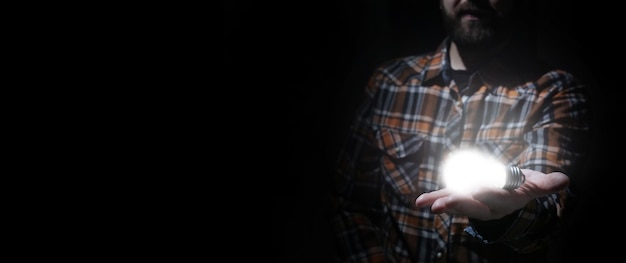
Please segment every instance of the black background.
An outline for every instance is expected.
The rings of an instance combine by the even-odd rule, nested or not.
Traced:
[[[243,245],[263,248],[257,257],[275,262],[330,262],[333,249],[327,226],[326,202],[335,151],[369,75],[377,64],[391,58],[418,53],[435,48],[444,36],[439,16],[438,1],[396,0],[259,2],[261,1],[224,1],[225,56],[228,85],[243,97],[237,102],[247,113],[238,116],[246,128],[240,138],[249,149],[236,157],[238,165],[253,167],[250,173],[251,202],[247,203],[246,221],[263,232]],[[615,206],[622,199],[617,199],[618,184],[608,180],[621,180],[622,173],[612,171],[621,164],[621,103],[623,94],[619,68],[610,66],[621,62],[619,15],[608,6],[594,5],[581,1],[549,0],[536,3],[536,22],[540,25],[538,33],[542,55],[558,66],[574,72],[592,86],[591,94],[594,123],[593,144],[588,177],[577,179],[575,185],[582,193],[580,204],[564,238],[554,244],[562,260],[578,260],[582,257],[592,257],[599,261],[613,262],[624,255],[609,241],[623,236]]]

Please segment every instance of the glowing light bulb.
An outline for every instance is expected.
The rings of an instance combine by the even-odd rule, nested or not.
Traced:
[[[458,191],[466,192],[479,187],[494,187],[506,189],[515,189],[522,185],[525,180],[525,176],[517,166],[506,166],[494,157],[486,154],[477,150],[467,149],[451,152],[444,161],[441,169],[443,182],[446,187]]]

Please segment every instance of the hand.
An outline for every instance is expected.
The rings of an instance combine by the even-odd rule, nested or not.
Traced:
[[[431,212],[438,214],[445,213],[452,214],[463,215],[480,220],[488,220],[497,219],[509,214],[516,210],[522,208],[530,201],[536,198],[564,190],[569,184],[569,178],[564,174],[560,172],[554,172],[547,174],[532,170],[525,169],[521,169],[526,178],[524,183],[518,188],[513,190],[507,190],[499,188],[489,188],[485,187],[474,191],[470,193],[458,193],[446,188],[420,195],[415,201],[416,207],[422,207],[431,206]]]

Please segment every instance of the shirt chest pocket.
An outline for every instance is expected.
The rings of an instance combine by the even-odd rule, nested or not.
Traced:
[[[391,187],[393,192],[404,195],[419,193],[434,190],[437,186],[434,176],[434,166],[437,161],[437,157],[432,154],[426,154],[434,150],[437,152],[437,144],[432,142],[429,136],[421,132],[409,133],[387,128],[381,128],[376,134],[376,141],[378,149],[383,152],[380,159],[380,169],[387,186]]]
[[[419,152],[421,148],[425,143],[427,135],[420,133],[407,133],[392,129],[386,128],[381,128],[377,133],[377,147],[387,155],[395,159],[403,159]]]

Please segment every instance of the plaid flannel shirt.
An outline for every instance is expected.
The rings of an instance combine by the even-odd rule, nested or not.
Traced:
[[[477,147],[498,156],[504,163],[543,172],[561,171],[570,176],[584,156],[583,136],[589,130],[586,87],[568,72],[545,67],[527,55],[514,49],[506,50],[472,74],[466,87],[459,87],[452,77],[448,59],[449,39],[445,39],[435,52],[391,60],[376,69],[365,90],[367,97],[359,109],[350,130],[350,135],[339,155],[334,203],[336,210],[332,220],[338,243],[338,260],[342,262],[513,262],[549,245],[562,220],[562,214],[572,194],[569,190],[539,198],[509,216],[481,225],[473,225],[467,217],[445,214],[434,214],[427,208],[417,209],[413,203],[420,194],[442,189],[439,168],[443,156],[452,150],[465,147]]]

